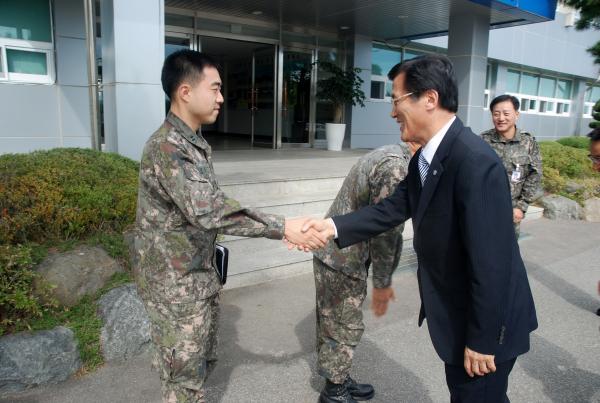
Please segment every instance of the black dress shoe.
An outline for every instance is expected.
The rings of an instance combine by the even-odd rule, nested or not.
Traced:
[[[349,376],[348,376],[344,383],[344,385],[350,394],[354,399],[358,401],[369,400],[373,398],[375,393],[372,384],[362,384],[358,383]]]
[[[335,384],[326,379],[326,384],[323,390],[320,395],[319,400],[320,403],[358,403],[352,396],[349,392],[345,385],[345,383],[341,384]]]

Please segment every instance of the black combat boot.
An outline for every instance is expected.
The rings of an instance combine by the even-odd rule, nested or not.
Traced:
[[[335,384],[326,379],[326,384],[323,390],[320,395],[319,402],[322,403],[358,403],[350,394],[345,385],[345,383],[341,384]]]
[[[349,376],[348,376],[344,382],[344,385],[350,394],[355,400],[360,401],[369,400],[373,398],[375,393],[372,384],[362,384],[358,383]]]

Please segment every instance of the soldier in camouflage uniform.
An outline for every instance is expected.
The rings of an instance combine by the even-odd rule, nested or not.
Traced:
[[[519,101],[516,97],[508,95],[502,95],[495,98],[490,105],[494,128],[481,133],[482,138],[494,149],[503,162],[508,175],[511,191],[513,207],[513,220],[516,236],[519,237],[520,231],[520,223],[524,217],[530,203],[538,199],[542,194],[541,180],[542,176],[542,162],[539,147],[533,135],[525,131],[517,129],[516,124],[519,114]]]
[[[203,383],[215,364],[219,313],[218,295],[221,285],[215,270],[215,241],[218,233],[242,236],[282,239],[284,235],[293,242],[301,243],[291,231],[294,223],[276,215],[268,215],[243,207],[220,190],[213,170],[210,147],[200,133],[200,125],[214,123],[223,100],[220,90],[221,82],[215,63],[205,55],[188,49],[171,54],[165,61],[162,74],[163,88],[172,101],[170,110],[163,125],[147,140],[141,160],[136,224],[134,272],[136,282],[150,319],[152,340],[156,351],[154,363],[160,373],[164,402],[204,402]],[[298,234],[302,222],[297,222]]]
[[[318,372],[328,380],[320,398],[320,402],[351,402],[370,399],[375,393],[370,384],[358,384],[349,376],[354,350],[359,342],[364,330],[362,306],[367,290],[367,280],[369,265],[373,267],[374,304],[378,302],[374,293],[384,294],[383,302],[375,312],[377,316],[386,312],[388,300],[392,298],[391,277],[399,262],[402,249],[402,232],[405,225],[401,225],[367,242],[360,243],[340,250],[332,240],[322,249],[314,252],[313,264],[316,290]],[[393,192],[397,184],[406,177],[410,155],[407,145],[389,145],[374,150],[365,155],[352,167],[328,212],[327,217],[344,214],[378,202]]]

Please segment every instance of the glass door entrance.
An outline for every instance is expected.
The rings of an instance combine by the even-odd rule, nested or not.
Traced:
[[[314,99],[312,85],[312,73],[313,53],[309,50],[305,50],[283,49],[282,84],[281,129],[281,144],[310,145],[313,134],[311,122],[314,122]]]
[[[222,90],[225,101],[218,119],[213,125],[203,126],[202,133],[212,147],[219,149],[245,149],[257,146],[274,148],[275,118],[275,46],[271,45],[220,38],[208,37],[199,37],[199,47],[201,51],[212,56],[220,65],[223,84]]]

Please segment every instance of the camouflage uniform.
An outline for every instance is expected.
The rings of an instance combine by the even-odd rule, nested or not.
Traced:
[[[508,141],[493,129],[489,130],[481,133],[482,138],[495,150],[503,162],[508,175],[511,191],[513,208],[519,208],[525,214],[530,203],[538,199],[542,194],[541,180],[542,176],[542,161],[539,147],[534,136],[527,132],[516,130],[515,136]],[[520,224],[516,223],[514,225],[516,236],[519,237],[520,229]]]
[[[313,262],[316,290],[318,370],[321,375],[335,383],[342,383],[349,374],[354,351],[362,336],[364,329],[362,318],[362,305],[366,295],[368,270],[371,263],[373,267],[373,283],[375,288],[385,288],[391,286],[391,277],[400,260],[402,248],[402,233],[404,225],[401,225],[366,242],[356,244],[341,250],[331,241],[321,250],[315,251]],[[391,194],[399,182],[406,176],[410,154],[406,145],[389,145],[374,150],[365,155],[352,167],[328,212],[327,217],[345,214],[375,203]]]
[[[174,114],[169,113],[164,123],[147,141],[141,160],[135,238],[134,274],[139,291],[151,320],[151,333],[156,352],[155,363],[161,375],[164,402],[203,402],[203,382],[215,363],[216,355],[218,316],[218,295],[221,285],[214,268],[214,245],[218,233],[242,236],[282,239],[284,230],[284,218],[244,208],[236,201],[226,196],[220,189],[213,170],[210,147],[201,134],[193,131]]]

